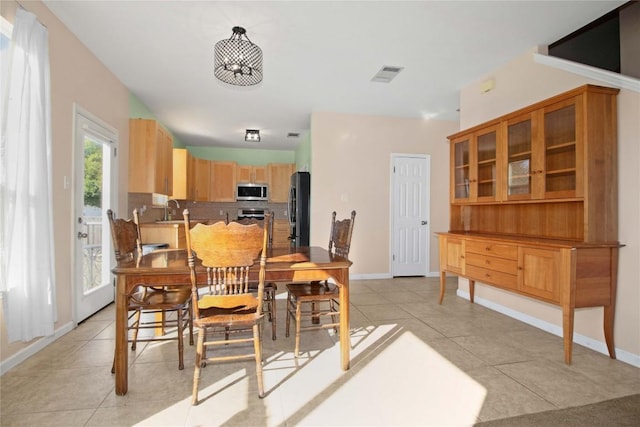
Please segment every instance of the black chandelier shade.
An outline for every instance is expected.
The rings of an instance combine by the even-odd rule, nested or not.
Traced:
[[[216,43],[214,63],[215,68],[214,73],[217,78],[222,81],[229,84],[239,86],[249,86],[254,85],[262,81],[263,73],[263,57],[262,50],[247,37],[245,29],[236,25],[232,30],[232,36],[228,39],[222,40]]]

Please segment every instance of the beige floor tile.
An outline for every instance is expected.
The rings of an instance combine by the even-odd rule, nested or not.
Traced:
[[[351,281],[350,371],[341,370],[338,335],[329,330],[302,332],[300,358],[293,357],[295,331],[285,338],[285,289],[282,285],[278,294],[277,340],[271,341],[271,325],[265,321],[263,339],[265,398],[258,398],[255,365],[252,361],[209,364],[203,369],[199,387],[200,405],[191,406],[195,351],[185,336],[185,370],[178,370],[177,341],[139,343],[136,351],[129,351],[129,390],[126,396],[114,395],[114,376],[110,373],[114,346],[114,305],[109,306],[0,378],[0,416],[2,425],[173,426],[228,425],[232,426],[355,425],[460,425],[600,401],[640,392],[640,369],[575,344],[572,365],[563,364],[563,339],[456,296],[456,278],[448,278],[444,303],[439,305],[439,278],[400,278]]]

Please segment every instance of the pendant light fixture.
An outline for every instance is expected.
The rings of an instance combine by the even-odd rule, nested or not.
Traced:
[[[244,28],[235,25],[232,30],[232,34],[230,38],[219,41],[215,44],[214,73],[217,78],[222,81],[229,84],[239,86],[249,86],[254,85],[262,81],[263,71],[263,57],[262,50],[249,39]]]

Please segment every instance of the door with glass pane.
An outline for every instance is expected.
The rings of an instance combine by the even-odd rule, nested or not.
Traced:
[[[496,201],[497,169],[497,143],[498,125],[477,131],[474,135],[474,145],[476,152],[475,158],[476,160],[476,176],[474,180],[474,184],[476,188],[476,201]]]
[[[507,192],[506,196],[507,200],[524,200],[533,198],[534,178],[542,170],[542,164],[533,152],[534,142],[536,136],[537,122],[537,114],[527,114],[507,121],[506,132],[507,166],[506,188]]]
[[[76,322],[80,322],[112,302],[114,298],[114,289],[111,274],[111,260],[112,246],[109,226],[106,217],[106,209],[114,208],[112,196],[115,192],[115,158],[117,138],[115,131],[103,124],[86,112],[76,111],[75,120],[75,137],[74,218],[75,258],[74,285]]]
[[[543,112],[544,160],[544,197],[548,199],[553,198],[568,198],[581,196],[581,184],[578,180],[582,178],[582,154],[577,151],[583,147],[576,142],[583,139],[578,133],[583,129],[581,109],[575,107],[582,103],[577,101],[580,96],[545,108]]]
[[[472,200],[475,196],[472,192],[472,161],[471,157],[472,153],[471,148],[472,134],[468,134],[457,138],[451,141],[451,172],[452,176],[451,191],[451,198],[452,202],[463,202]],[[475,192],[475,187],[473,189]]]

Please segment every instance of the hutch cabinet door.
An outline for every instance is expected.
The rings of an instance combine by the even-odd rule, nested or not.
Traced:
[[[582,96],[578,96],[544,108],[542,125],[543,129],[544,171],[544,197],[548,199],[577,197],[582,196],[582,188],[579,188],[577,178],[582,173],[583,127],[583,121],[581,105]]]
[[[466,202],[475,200],[476,196],[475,175],[475,170],[471,170],[474,162],[471,158],[472,154],[475,155],[471,148],[473,134],[467,134],[451,141],[451,195],[450,197],[452,202]]]
[[[462,275],[465,273],[465,239],[460,239],[452,238],[444,236],[440,236],[440,247],[441,269]]]
[[[534,198],[534,178],[542,169],[544,161],[541,155],[534,156],[533,148],[535,139],[537,138],[538,120],[538,115],[534,112],[510,119],[506,123],[506,137],[505,135],[507,157],[506,178],[506,200],[526,200]]]
[[[560,251],[555,249],[545,249],[520,246],[518,249],[518,288],[520,292],[545,300],[556,303],[560,303]]]
[[[476,172],[476,178],[474,183],[476,188],[476,201],[495,201],[497,184],[498,170],[499,165],[497,160],[499,124],[479,131],[474,134],[473,148],[475,149],[475,156],[472,157],[476,160],[475,170]]]

